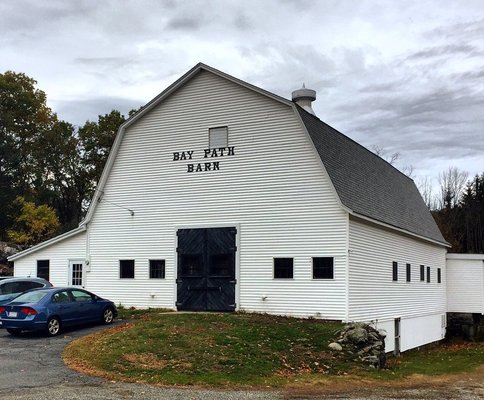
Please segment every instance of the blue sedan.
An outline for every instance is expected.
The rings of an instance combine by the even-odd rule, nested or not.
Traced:
[[[22,294],[7,304],[0,306],[0,327],[5,328],[11,335],[17,335],[22,331],[44,331],[50,336],[56,336],[63,327],[87,323],[100,322],[107,324],[112,323],[117,314],[117,310],[113,302],[101,298],[85,290],[76,288],[43,288],[32,290]]]

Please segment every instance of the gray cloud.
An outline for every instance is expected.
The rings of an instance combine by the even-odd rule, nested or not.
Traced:
[[[68,121],[78,126],[82,125],[88,120],[93,121],[97,121],[99,115],[103,115],[109,113],[113,110],[117,110],[127,117],[130,110],[139,108],[143,105],[142,103],[133,99],[129,99],[116,97],[102,96],[97,97],[87,98],[76,100],[71,100],[59,102],[53,102],[53,107],[57,112],[60,119]]]
[[[422,50],[410,55],[407,59],[423,59],[444,56],[451,56],[460,53],[469,56],[480,56],[484,55],[484,51],[480,50],[474,46],[463,44],[449,44],[451,45],[446,45],[429,48]]]

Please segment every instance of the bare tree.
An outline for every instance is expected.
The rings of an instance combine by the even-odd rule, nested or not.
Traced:
[[[414,171],[414,167],[411,165],[397,165],[397,161],[401,159],[401,153],[397,152],[390,154],[383,148],[377,145],[373,145],[371,148],[372,152],[392,165],[399,170],[404,174],[413,179],[415,178]]]
[[[439,174],[440,195],[439,202],[440,208],[453,208],[458,205],[466,185],[468,177],[468,172],[459,170],[456,166],[452,166]]]
[[[429,209],[433,210],[437,209],[438,203],[435,195],[433,192],[433,183],[431,178],[427,176],[421,177],[416,180],[416,184],[419,191],[424,201]]]
[[[386,161],[390,164],[394,166],[395,162],[401,158],[401,154],[398,152],[393,153],[389,155],[387,151],[383,148],[377,145],[373,145],[371,148],[372,152]]]

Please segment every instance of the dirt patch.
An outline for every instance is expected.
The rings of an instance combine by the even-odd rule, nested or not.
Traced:
[[[127,354],[123,355],[124,359],[133,364],[138,368],[151,370],[155,370],[167,368],[188,369],[192,369],[192,364],[175,360],[169,360],[159,359],[155,354],[151,353],[144,353],[142,354]]]
[[[323,398],[336,396],[346,398],[370,398],[374,399],[391,397],[401,399],[449,399],[462,398],[462,391],[467,392],[469,399],[478,398],[484,398],[484,365],[469,373],[464,373],[434,376],[414,374],[401,379],[389,381],[382,381],[374,379],[364,379],[347,376],[324,378],[310,382],[293,383],[285,387],[284,394],[286,399],[302,399]]]

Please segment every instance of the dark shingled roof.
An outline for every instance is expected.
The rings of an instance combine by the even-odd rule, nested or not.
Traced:
[[[413,180],[406,176],[384,160],[370,151],[323,122],[297,105],[297,109],[326,169],[338,195],[342,203],[353,212],[444,244],[446,242],[421,196]]]

